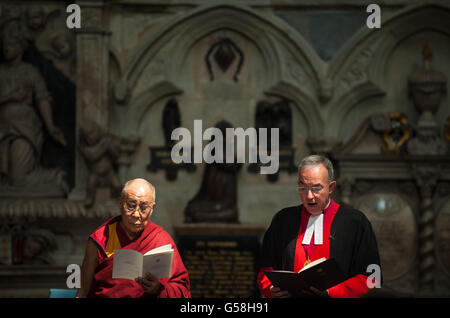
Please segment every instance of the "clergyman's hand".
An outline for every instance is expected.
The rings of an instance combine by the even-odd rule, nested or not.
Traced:
[[[145,292],[151,295],[156,295],[159,293],[160,285],[159,279],[155,276],[148,272],[147,271],[145,278],[141,277],[139,277],[135,279],[137,283],[141,285]]]
[[[276,287],[272,285],[270,288],[271,297],[274,298],[290,298],[291,296],[291,295],[288,291],[282,290],[278,287]]]
[[[312,286],[310,286],[309,290],[303,290],[299,295],[299,297],[315,297],[328,298],[330,297],[327,290],[323,291],[321,291],[318,289]]]

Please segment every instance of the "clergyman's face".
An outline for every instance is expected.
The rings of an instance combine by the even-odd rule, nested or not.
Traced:
[[[309,213],[313,215],[320,214],[324,209],[328,203],[332,192],[334,191],[336,185],[335,181],[328,182],[328,172],[325,166],[321,164],[313,166],[306,166],[300,170],[298,180],[298,188],[300,197],[304,206]]]
[[[138,184],[131,184],[126,190],[124,195],[120,198],[119,202],[121,210],[121,216],[122,224],[127,232],[130,233],[137,234],[143,230],[144,230],[153,211],[154,200],[152,191],[147,186]]]

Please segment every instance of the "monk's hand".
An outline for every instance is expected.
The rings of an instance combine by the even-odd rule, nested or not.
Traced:
[[[272,285],[270,288],[271,297],[274,298],[287,298],[291,297],[291,295],[288,291],[282,290],[278,287],[276,287]]]
[[[145,276],[145,279],[144,277],[140,277],[136,278],[136,282],[141,285],[145,292],[151,295],[156,295],[159,293],[160,285],[159,279],[155,276],[148,272],[147,272]]]

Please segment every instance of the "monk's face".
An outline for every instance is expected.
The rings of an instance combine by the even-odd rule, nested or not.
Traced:
[[[304,206],[309,213],[313,215],[320,214],[326,206],[335,187],[336,183],[335,181],[328,182],[328,172],[325,166],[321,164],[313,166],[307,166],[301,169],[298,180],[298,188],[300,197]]]
[[[121,210],[121,216],[122,224],[127,233],[134,235],[138,234],[145,228],[152,213],[154,204],[154,199],[152,190],[146,184],[138,182],[134,182],[127,187],[124,191],[124,195],[120,198],[119,202]]]

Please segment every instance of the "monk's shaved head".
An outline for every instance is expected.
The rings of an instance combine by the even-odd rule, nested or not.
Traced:
[[[156,198],[156,193],[155,188],[151,183],[146,180],[142,178],[135,178],[137,179],[133,179],[126,182],[122,190],[121,196],[123,199],[126,195],[128,191],[135,191],[139,189],[146,190],[150,190],[151,193],[153,198],[154,202]]]
[[[119,199],[119,204],[121,211],[121,225],[131,240],[144,230],[153,212],[153,207],[155,204],[155,187],[149,182],[142,178],[129,180],[123,187],[121,196]]]

